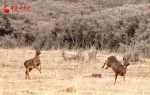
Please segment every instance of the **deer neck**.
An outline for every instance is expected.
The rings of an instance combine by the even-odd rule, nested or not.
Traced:
[[[35,57],[36,59],[40,59],[39,54],[36,54]]]
[[[124,66],[125,70],[127,67],[125,64]]]

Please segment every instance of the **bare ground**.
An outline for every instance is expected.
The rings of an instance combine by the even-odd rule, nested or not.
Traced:
[[[28,59],[33,58],[35,54],[35,51],[30,49],[16,49],[8,50],[0,49],[0,95],[149,95],[150,93],[150,59],[146,59],[142,58],[140,62],[135,63],[131,63],[131,64],[128,68],[126,75],[126,79],[124,83],[123,78],[124,77],[118,76],[118,78],[116,83],[114,86],[114,77],[115,79],[114,73],[110,68],[106,70],[102,68],[101,67],[106,59],[109,55],[115,55],[121,62],[122,58],[121,54],[110,53],[105,51],[99,51],[98,54],[97,61],[95,62],[91,61],[91,62],[88,61],[86,55],[85,61],[64,61],[62,56],[61,54],[61,50],[42,51],[42,53],[40,56],[42,64],[42,73],[39,73],[39,71],[35,69],[34,69],[30,72],[30,76],[31,80],[25,80],[25,74],[24,61]],[[102,74],[102,78],[93,78],[92,79],[91,74],[95,72],[98,72]],[[87,52],[88,51],[85,51],[85,56]]]

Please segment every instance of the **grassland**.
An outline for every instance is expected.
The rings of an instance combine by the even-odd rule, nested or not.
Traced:
[[[137,62],[138,63],[133,63],[129,66],[126,75],[126,79],[124,83],[123,78],[124,77],[119,76],[115,85],[113,84],[114,82],[114,73],[110,68],[106,70],[102,68],[101,67],[106,59],[109,55],[115,55],[118,59],[118,60],[122,61],[122,54],[113,53],[104,51],[98,51],[97,60],[95,63],[91,61],[90,63],[88,62],[87,55],[88,50],[84,50],[85,56],[85,60],[83,61],[64,61],[62,56],[61,54],[61,50],[53,50],[45,51],[47,50],[42,50],[40,58],[41,58],[42,66],[42,73],[40,73],[35,68],[31,73],[30,71],[30,76],[31,80],[25,80],[25,69],[23,64],[25,60],[34,57],[35,53],[35,51],[31,49],[24,48],[22,49],[0,49],[0,95],[149,95],[150,93],[150,80],[149,82],[150,76],[150,59],[141,58],[141,61]],[[94,78],[90,76],[94,72],[98,72],[102,74],[102,78]],[[72,51],[70,52],[74,52],[76,51]]]

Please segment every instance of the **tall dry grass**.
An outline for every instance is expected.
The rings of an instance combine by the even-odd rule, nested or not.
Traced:
[[[124,83],[122,76],[118,76],[118,78],[116,83],[114,86],[114,73],[111,69],[105,70],[104,71],[101,67],[109,55],[115,55],[119,61],[122,61],[123,54],[112,53],[107,51],[98,51],[98,60],[95,64],[91,64],[87,63],[88,58],[87,57],[85,61],[82,61],[82,63],[75,61],[63,61],[63,58],[61,54],[61,50],[52,50],[48,51],[44,50],[41,51],[41,56],[40,56],[42,64],[42,71],[41,75],[36,69],[34,70],[30,73],[31,79],[32,80],[25,80],[24,77],[24,73],[25,69],[23,65],[23,63],[25,60],[30,58],[34,56],[35,51],[31,49],[25,48],[23,49],[9,49],[11,50],[4,49],[0,49],[0,54],[1,52],[0,59],[0,73],[0,94],[3,95],[8,95],[12,94],[19,95],[34,95],[32,94],[41,95],[71,95],[101,95],[99,94],[108,95],[146,95],[150,94],[149,90],[150,88],[149,80],[150,76],[149,74],[150,72],[149,67],[150,60],[145,58],[141,58],[142,62],[137,62],[137,64],[132,65],[132,64],[129,66],[126,75],[126,79]],[[92,78],[91,76],[93,72],[98,72],[102,74],[102,78]],[[89,52],[85,50],[86,55]],[[71,52],[75,52],[77,51],[73,51]]]

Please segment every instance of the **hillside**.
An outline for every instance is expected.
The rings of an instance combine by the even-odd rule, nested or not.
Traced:
[[[139,52],[146,57],[150,57],[150,50],[148,49],[150,46],[150,34],[149,30],[150,20],[149,18],[150,14],[150,5],[148,4],[148,0],[138,1],[134,0],[126,1],[122,1],[124,0],[119,1],[115,0],[111,2],[108,0],[105,1],[101,0],[86,0],[82,1],[78,0],[62,0],[64,1],[56,0],[43,1],[37,0],[32,1],[32,0],[25,1],[17,0],[7,1],[6,4],[11,5],[12,3],[18,5],[18,6],[22,4],[29,5],[31,6],[31,11],[27,12],[10,12],[8,13],[0,12],[0,43],[0,48],[4,48],[27,47],[36,46],[42,49],[54,49],[69,48],[67,49],[89,48],[93,46],[100,50],[106,49],[111,51],[120,52],[131,52],[132,50],[136,50],[133,52]],[[0,2],[1,8],[6,3]]]

